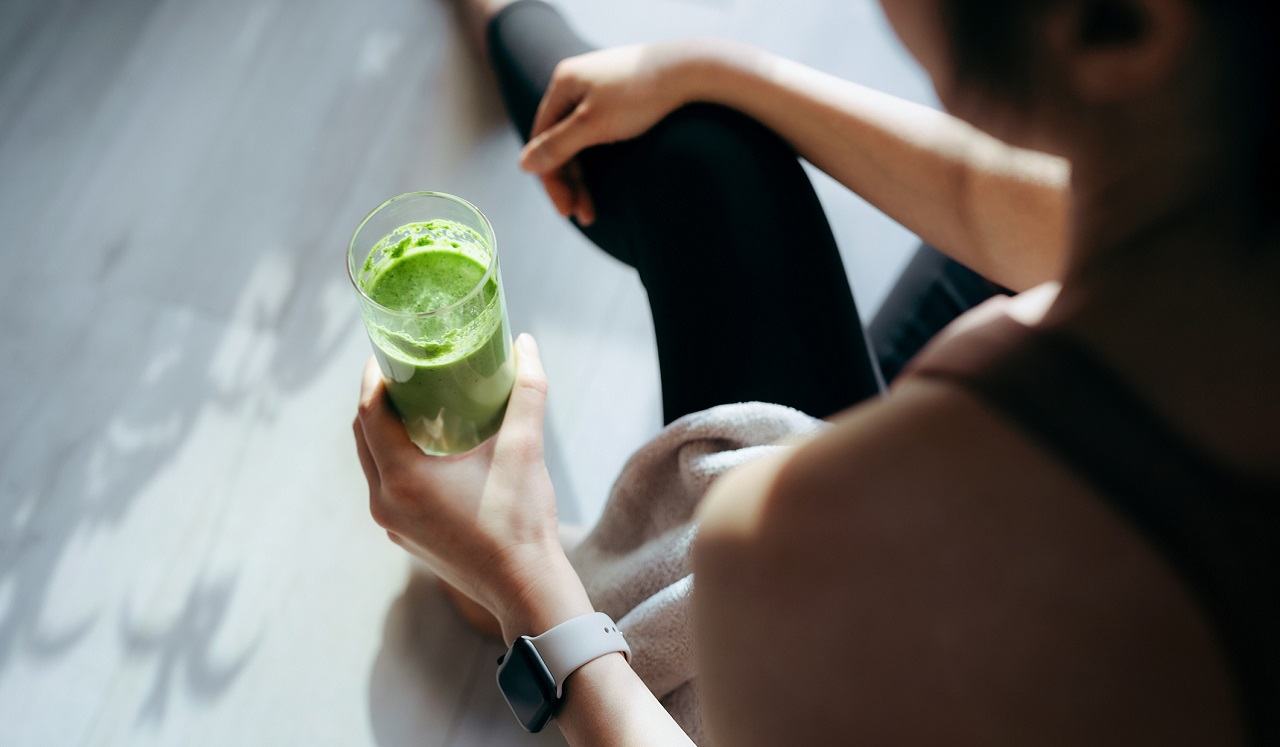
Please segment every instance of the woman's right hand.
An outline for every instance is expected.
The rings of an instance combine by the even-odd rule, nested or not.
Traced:
[[[683,41],[603,49],[560,61],[536,113],[529,142],[521,153],[520,168],[540,175],[548,194],[562,216],[575,216],[581,225],[588,225],[595,220],[595,208],[586,190],[575,157],[586,147],[630,139],[641,135],[667,115],[689,101],[687,66],[699,57],[699,43]]]

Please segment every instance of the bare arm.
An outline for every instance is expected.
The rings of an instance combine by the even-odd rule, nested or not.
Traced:
[[[742,111],[778,133],[806,159],[934,246],[997,283],[1020,291],[1057,277],[1067,243],[1068,167],[1062,159],[1008,146],[948,114],[853,83],[745,45],[716,40],[711,52],[696,56],[695,75],[689,76],[689,99],[721,104]]]
[[[520,635],[538,635],[563,622],[594,610],[581,581],[566,557],[558,536],[555,496],[543,459],[542,432],[547,386],[535,343],[525,334],[517,339],[516,379],[500,433],[469,452],[449,457],[429,457],[413,444],[387,398],[381,372],[372,358],[366,368],[359,410],[353,425],[357,451],[370,488],[370,512],[392,541],[427,563],[441,579],[488,611],[500,625],[507,644]],[[586,664],[568,676],[557,722],[570,744],[583,747],[646,745],[689,747],[692,743],[620,654],[609,654]]]
[[[588,663],[571,674],[565,684],[565,696],[555,720],[570,745],[595,747],[654,746],[686,747],[693,744],[620,654],[610,654]],[[499,614],[505,641],[509,644],[518,636],[539,634],[571,618],[594,611],[577,575],[562,554],[553,549],[546,553],[553,558],[535,586],[523,593],[510,595],[520,600]]]
[[[1151,546],[1054,461],[973,402],[942,385],[907,381],[892,398],[847,412],[835,426],[795,451],[732,471],[713,486],[699,510],[701,528],[695,554],[694,634],[705,724],[717,741],[744,747],[780,744],[911,744],[1160,745],[1242,744],[1229,674],[1195,600]]]
[[[557,723],[570,745],[609,747],[629,745],[640,747],[688,746],[693,744],[626,662],[620,653],[599,659],[578,670],[570,679],[572,690],[564,707],[557,717]]]
[[[928,242],[988,278],[1019,291],[1057,277],[1067,243],[1068,167],[1063,159],[1010,147],[949,115],[820,72],[747,45],[721,40],[686,41],[602,50],[566,60],[557,69],[534,124],[533,137],[522,158],[523,167],[541,174],[560,211],[590,223],[594,212],[572,168],[566,166],[583,147],[637,137],[675,108],[696,101],[715,103],[742,111],[778,133],[802,156]]]

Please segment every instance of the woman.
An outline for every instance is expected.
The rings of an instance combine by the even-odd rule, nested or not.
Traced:
[[[820,417],[875,392],[875,365],[867,357],[855,317],[830,313],[852,305],[806,192],[771,155],[778,139],[953,258],[1019,294],[990,300],[953,323],[894,383],[891,391],[832,417],[833,426],[809,442],[730,472],[704,499],[696,556],[696,637],[704,718],[717,744],[839,743],[1198,744],[1275,743],[1280,737],[1280,657],[1274,631],[1280,453],[1278,250],[1276,238],[1276,10],[1262,0],[883,0],[886,14],[953,116],[932,112],[728,42],[680,42],[586,53],[546,6],[524,0],[489,15],[489,50],[517,126],[529,98],[542,101],[528,120],[522,166],[542,175],[552,200],[603,247],[636,265],[654,304],[668,419],[694,408],[747,399],[783,401]],[[386,403],[376,366],[369,366],[355,429],[375,521],[498,619],[508,643],[592,610],[556,539],[554,496],[541,458],[544,379],[531,338],[520,337],[518,380],[501,433],[471,455],[437,461],[415,451]],[[557,721],[572,745],[686,743],[686,739],[620,656],[603,656],[573,672]],[[745,340],[759,360],[695,361],[677,322],[718,311],[692,305],[689,259],[737,266],[740,293],[769,293],[767,309],[801,307],[793,320],[751,319]],[[791,223],[786,255],[754,249],[750,235],[664,253],[658,239],[710,224],[722,232],[781,214]],[[688,209],[693,196],[731,203],[741,185],[775,181],[786,213],[756,193],[757,210]],[[767,163],[705,162],[723,141],[735,141]]]

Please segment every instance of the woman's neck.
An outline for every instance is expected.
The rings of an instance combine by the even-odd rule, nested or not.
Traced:
[[[1061,291],[1044,317],[1046,325],[1063,329],[1085,343],[1179,433],[1194,434],[1195,441],[1226,463],[1276,476],[1277,445],[1271,435],[1280,416],[1280,402],[1272,394],[1273,382],[1280,379],[1280,359],[1274,344],[1280,337],[1280,304],[1276,303],[1275,287],[1280,281],[1280,245],[1262,246],[1261,234],[1253,225],[1247,189],[1185,191],[1171,200],[1158,183],[1136,190],[1089,190],[1087,181],[1081,188],[1075,208],[1075,238]]]
[[[1202,181],[1196,184],[1197,172],[1179,174],[1166,167],[1136,178],[1129,176],[1092,180],[1087,169],[1073,171],[1073,198],[1070,248],[1064,274],[1064,283],[1096,274],[1122,271],[1129,277],[1157,263],[1208,263],[1228,258],[1246,249],[1256,238],[1248,190],[1242,188],[1239,181],[1212,174],[1206,169],[1198,172]]]

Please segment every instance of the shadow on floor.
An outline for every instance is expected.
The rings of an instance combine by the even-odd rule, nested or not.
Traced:
[[[470,629],[454,611],[438,585],[438,579],[426,569],[416,565],[404,592],[388,609],[382,645],[375,658],[369,676],[369,716],[375,742],[381,747],[418,747],[428,745],[443,747],[561,745],[565,742],[554,726],[537,735],[527,734],[518,726],[498,691],[494,677],[497,659],[505,647],[499,642],[485,639]]]
[[[150,629],[135,622],[127,607],[121,608],[120,635],[127,654],[132,657],[147,656],[156,659],[156,676],[150,692],[137,714],[137,722],[159,723],[164,720],[170,694],[171,682],[182,671],[186,683],[188,696],[202,700],[215,700],[231,685],[254,655],[262,639],[261,635],[228,661],[222,663],[213,651],[215,638],[226,617],[236,584],[233,576],[209,581],[201,577],[190,590],[182,611],[176,621],[162,630]]]
[[[369,714],[375,742],[383,747],[405,747],[424,744],[443,745],[447,744],[462,705],[474,684],[472,674],[482,642],[453,611],[438,586],[438,579],[426,569],[415,568],[403,594],[389,608],[385,621],[382,644],[370,671],[369,694]]]

